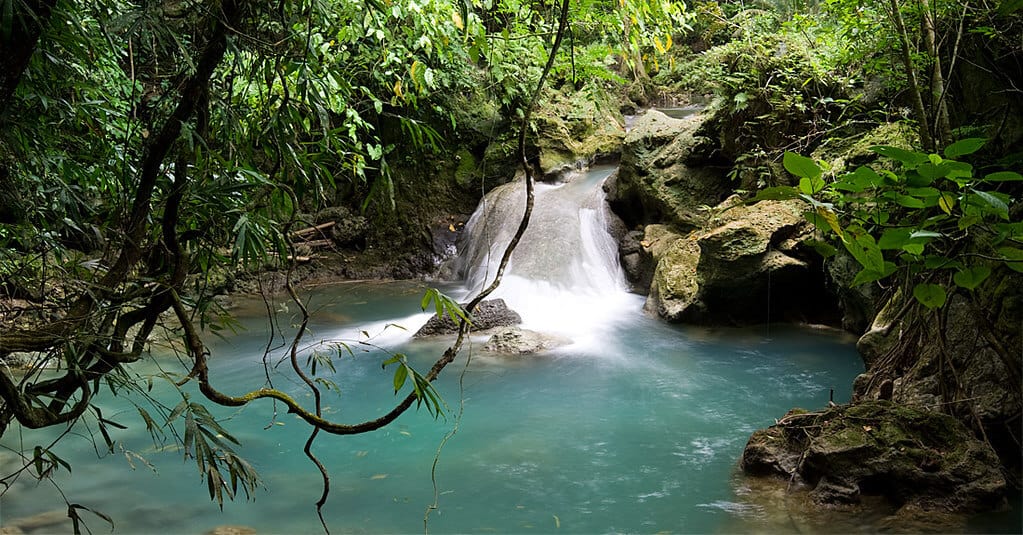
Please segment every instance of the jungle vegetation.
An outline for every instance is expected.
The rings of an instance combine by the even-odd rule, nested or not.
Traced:
[[[722,132],[721,157],[732,164],[735,187],[753,198],[805,197],[813,208],[809,214],[862,264],[861,284],[908,273],[918,282],[911,290],[926,307],[941,307],[948,288],[976,289],[996,263],[1019,271],[1023,253],[1019,208],[1023,86],[1023,3],[1016,0],[755,1],[593,0],[310,0],[262,2],[170,0],[1,0],[0,10],[0,344],[0,436],[17,425],[33,428],[87,424],[103,447],[112,447],[109,428],[139,424],[181,443],[217,502],[254,491],[258,475],[231,449],[233,438],[203,404],[240,405],[271,397],[303,416],[312,435],[361,433],[385,425],[412,405],[444,410],[430,384],[454,353],[423,374],[396,355],[389,361],[398,397],[394,411],[370,422],[340,423],[322,418],[319,398],[332,392],[314,373],[331,365],[331,355],[303,362],[296,353],[302,329],[291,343],[294,372],[316,393],[316,406],[305,407],[265,383],[242,397],[221,394],[206,376],[204,339],[230,326],[230,316],[214,301],[218,273],[273,267],[289,274],[298,258],[292,241],[302,213],[342,205],[380,225],[403,218],[402,196],[427,182],[407,172],[424,159],[445,168],[465,146],[509,143],[528,170],[532,111],[548,90],[620,94],[625,111],[677,99],[709,105]],[[163,378],[182,387],[181,403],[174,407],[145,406],[146,380],[130,372],[156,336],[181,341],[183,368]],[[839,143],[857,142],[882,125],[895,125],[873,150],[896,164],[835,170],[813,153]],[[67,467],[57,444],[19,452],[24,465],[1,481],[27,474],[40,478]],[[91,402],[99,393],[140,397],[138,422],[113,422]],[[422,304],[471,322],[459,304],[431,291]],[[961,248],[965,236],[982,235],[984,250]],[[493,123],[485,135],[477,128],[483,115]]]

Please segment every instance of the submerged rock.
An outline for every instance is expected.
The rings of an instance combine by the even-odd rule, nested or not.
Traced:
[[[744,451],[740,465],[747,474],[759,476],[776,475],[808,485],[812,500],[821,505],[845,505],[859,503],[863,495],[883,496],[895,507],[910,505],[924,509],[969,512],[997,509],[1004,506],[1007,486],[995,453],[989,445],[979,440],[957,419],[949,415],[899,405],[889,401],[867,401],[817,412],[792,411],[772,427],[753,433]]]
[[[67,509],[56,509],[27,517],[16,519],[4,519],[4,527],[11,530],[3,533],[15,533],[41,531],[48,533],[70,528],[72,523]]]
[[[521,316],[516,312],[508,308],[503,299],[483,300],[474,310],[470,311],[473,323],[473,330],[478,331],[505,326],[516,325],[522,322]],[[439,317],[434,315],[415,333],[414,338],[429,336],[456,333],[458,326],[447,316]]]
[[[483,351],[513,355],[521,355],[532,354],[569,344],[570,340],[547,334],[515,327],[501,328],[492,335],[483,347]]]
[[[258,532],[256,529],[248,526],[238,525],[221,525],[205,533],[205,535],[254,535]]]

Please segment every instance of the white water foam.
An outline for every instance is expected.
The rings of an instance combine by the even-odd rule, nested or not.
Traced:
[[[617,244],[609,232],[609,215],[602,184],[613,168],[605,166],[569,177],[569,181],[555,185],[540,184],[536,188],[533,214],[528,228],[513,255],[500,286],[493,296],[503,298],[523,319],[523,328],[567,337],[574,342],[569,349],[586,351],[600,347],[605,333],[641,306],[642,298],[628,292],[624,274],[618,262]],[[524,186],[520,180],[496,188],[483,200],[467,225],[465,239],[460,245],[461,252],[459,270],[471,290],[478,291],[492,281],[500,257],[518,226],[524,207]]]

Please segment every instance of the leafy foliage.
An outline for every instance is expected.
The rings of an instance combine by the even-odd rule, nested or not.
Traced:
[[[1000,266],[1019,271],[1023,270],[1023,225],[1011,214],[1010,205],[1015,205],[1023,175],[1013,171],[977,171],[972,164],[956,159],[972,155],[983,147],[985,139],[968,138],[949,145],[941,156],[887,146],[873,147],[874,151],[897,164],[893,170],[863,166],[826,184],[820,178],[823,172],[820,166],[808,158],[786,152],[786,168],[800,179],[800,188],[781,188],[771,191],[772,196],[802,197],[813,207],[806,215],[821,230],[837,239],[862,268],[853,281],[854,286],[893,277],[913,282],[912,295],[926,308],[940,308],[946,303],[948,293],[956,288],[973,292]]]

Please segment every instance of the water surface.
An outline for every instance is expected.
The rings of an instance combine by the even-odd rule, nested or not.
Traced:
[[[850,338],[830,331],[778,326],[743,329],[702,329],[671,326],[642,315],[639,297],[619,312],[621,320],[593,336],[597,342],[574,345],[544,355],[507,360],[479,353],[477,342],[467,367],[465,354],[448,368],[437,385],[450,409],[437,421],[424,411],[410,411],[387,428],[359,437],[320,437],[315,450],[331,471],[332,491],[326,510],[333,533],[422,532],[424,512],[435,499],[429,471],[443,436],[458,427],[440,454],[437,472],[438,509],[428,517],[431,532],[717,532],[736,529],[735,521],[751,515],[733,483],[737,460],[751,431],[769,425],[792,406],[821,407],[830,398],[847,401],[852,378],[863,369]],[[266,485],[252,500],[227,503],[222,513],[209,499],[192,462],[173,447],[155,446],[131,405],[106,395],[102,404],[106,417],[131,427],[115,433],[118,451],[98,457],[90,441],[70,435],[55,450],[73,464],[74,473],[56,478],[69,499],[113,516],[120,533],[166,532],[199,534],[221,524],[249,524],[263,533],[306,533],[320,530],[313,506],[320,493],[318,473],[300,453],[309,429],[268,401],[217,412],[242,444],[238,451],[257,467]],[[330,417],[349,422],[379,415],[395,402],[390,373],[379,366],[389,352],[404,351],[418,368],[425,370],[447,342],[412,342],[408,332],[390,327],[376,340],[388,349],[378,350],[354,344],[357,353],[336,363],[342,394],[327,401]],[[397,284],[345,284],[316,290],[313,302],[323,318],[314,323],[316,337],[358,340],[363,329],[373,336],[395,318],[419,325],[426,318],[417,310],[421,286]],[[222,389],[236,394],[263,382],[264,319],[241,313],[250,331],[214,344],[212,376]],[[24,478],[2,498],[3,519],[17,518],[61,507],[60,495],[48,484],[36,486]],[[298,382],[277,377],[275,385],[308,401]],[[29,448],[54,433],[25,431],[21,437]],[[133,457],[133,470],[121,448],[145,457],[155,472]],[[17,446],[19,434],[11,431],[3,445]],[[169,391],[158,394],[171,406],[177,401]]]

